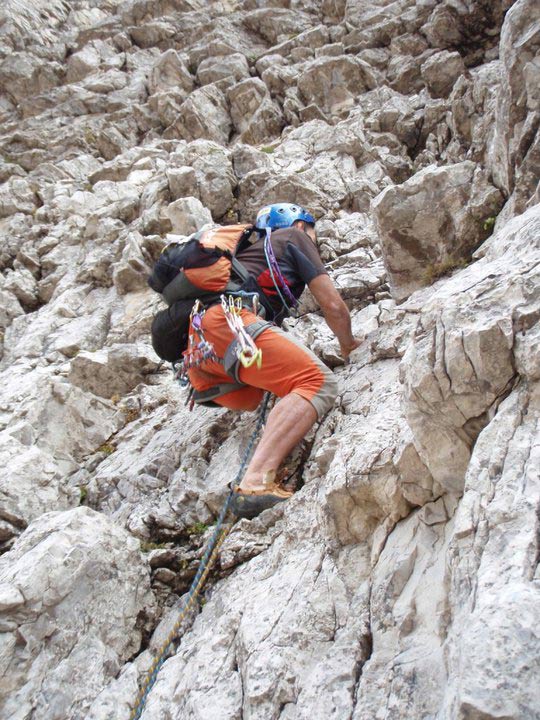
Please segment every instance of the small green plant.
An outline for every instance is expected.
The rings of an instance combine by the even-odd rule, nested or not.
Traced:
[[[427,264],[423,276],[424,281],[429,285],[430,285],[438,279],[457,269],[463,268],[467,266],[468,262],[465,258],[461,258],[457,259],[451,256],[450,256],[438,263]]]
[[[98,448],[98,452],[102,452],[106,454],[107,455],[114,453],[116,449],[115,445],[111,443],[105,442]]]
[[[496,221],[496,217],[494,216],[490,216],[484,221],[483,225],[483,229],[486,231],[492,232]]]
[[[88,491],[86,486],[80,486],[79,488],[80,494],[79,505],[84,505],[88,495]]]
[[[159,549],[163,549],[167,547],[167,543],[158,543],[150,541],[141,540],[140,545],[142,553],[147,553]]]
[[[210,527],[206,524],[201,522],[197,522],[187,528],[188,534],[193,535],[201,535]]]
[[[275,151],[275,147],[273,146],[263,146],[260,148],[262,152],[269,154],[271,154]]]

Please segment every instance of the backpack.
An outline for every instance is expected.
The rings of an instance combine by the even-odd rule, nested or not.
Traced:
[[[207,306],[217,302],[223,293],[243,292],[258,295],[260,303],[269,317],[273,316],[272,309],[256,281],[235,257],[239,249],[245,247],[255,229],[252,225],[239,224],[226,226],[216,226],[197,232],[184,244],[173,243],[167,246],[156,263],[148,280],[150,287],[161,295],[169,307],[157,313],[152,324],[152,344],[159,357],[170,362],[180,360],[187,344],[190,314],[196,299]]]
[[[203,302],[216,299],[224,292],[239,290],[242,284],[250,275],[234,257],[240,245],[248,241],[254,229],[252,225],[232,225],[230,226],[217,226],[197,232],[186,243],[181,245],[174,243],[166,247],[158,260],[148,281],[151,288],[161,294],[167,304],[171,305],[178,300],[199,299]],[[236,274],[237,282],[231,278]]]
[[[156,312],[151,327],[152,348],[160,358],[169,362],[174,363],[180,360],[183,352],[187,348],[191,312],[194,302],[193,300],[179,300],[166,309]]]

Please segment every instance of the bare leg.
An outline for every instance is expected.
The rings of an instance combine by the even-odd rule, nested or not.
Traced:
[[[269,415],[264,432],[239,487],[243,490],[255,490],[263,487],[262,478],[266,472],[276,470],[289,453],[304,437],[317,419],[317,414],[312,404],[301,396],[293,392],[281,399],[275,406]]]

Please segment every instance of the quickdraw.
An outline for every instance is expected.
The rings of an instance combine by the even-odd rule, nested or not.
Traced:
[[[202,327],[202,321],[205,310],[198,299],[194,305],[190,317],[190,325],[194,332],[190,334],[187,349],[183,355],[183,360],[175,367],[176,373],[176,377],[179,381],[181,385],[185,386],[190,383],[187,374],[187,370],[194,367],[198,367],[204,362],[210,361],[219,362],[219,359],[216,354],[213,345],[205,339]]]
[[[255,364],[259,370],[262,364],[262,350],[258,348],[254,341],[246,331],[241,315],[244,305],[243,296],[221,295],[221,303],[224,315],[231,330],[238,342],[237,357],[244,368],[248,368]]]

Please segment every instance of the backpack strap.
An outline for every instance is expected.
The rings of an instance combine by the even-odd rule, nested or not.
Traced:
[[[232,259],[232,269],[240,279],[242,283],[246,282],[249,278],[250,274],[242,263],[234,256]]]

